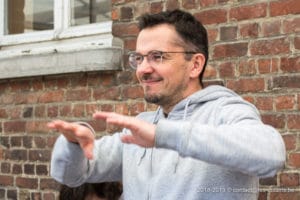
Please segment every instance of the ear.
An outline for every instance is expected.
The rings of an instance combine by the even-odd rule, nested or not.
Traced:
[[[199,53],[198,53],[194,55],[191,61],[192,63],[191,69],[190,72],[190,78],[197,78],[197,80],[199,76],[203,69],[205,61],[205,56],[203,54]]]

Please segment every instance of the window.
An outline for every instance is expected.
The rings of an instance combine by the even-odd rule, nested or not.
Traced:
[[[122,43],[111,35],[112,24],[110,15],[111,11],[111,1],[107,0],[0,0],[0,70],[10,71],[7,64],[17,67],[17,64],[9,61],[9,59],[17,57],[24,69],[24,73],[4,76],[0,74],[0,78],[47,74],[63,73],[79,71],[86,71],[104,69],[111,65],[115,68],[116,63],[110,63],[117,60],[119,65],[122,58],[118,59]],[[26,66],[25,59],[29,62],[28,64],[32,63],[32,58],[40,61],[43,57],[45,59],[38,64],[42,65],[48,63],[50,68],[55,65],[65,63],[67,58],[72,59],[76,54],[77,58],[88,56],[83,53],[90,55],[97,54],[97,58],[90,58],[91,62],[75,62],[77,63],[67,62],[70,66],[63,65],[64,69],[45,70],[42,72],[36,72],[38,67]],[[103,60],[99,60],[99,52],[106,54],[103,59],[108,55],[117,56],[117,58],[111,58],[111,62]],[[57,54],[64,54],[65,60]],[[56,60],[50,64],[49,60]]]

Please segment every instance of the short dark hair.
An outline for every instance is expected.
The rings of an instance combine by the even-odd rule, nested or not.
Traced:
[[[174,26],[176,31],[183,40],[184,44],[183,46],[186,51],[193,51],[198,52],[203,54],[205,58],[205,62],[202,71],[199,76],[199,81],[202,86],[202,81],[204,72],[207,64],[208,56],[208,43],[207,32],[205,28],[200,21],[199,21],[191,14],[187,12],[177,9],[172,11],[166,11],[154,14],[147,13],[143,15],[139,18],[139,23],[138,25],[140,30],[162,24],[169,24]]]

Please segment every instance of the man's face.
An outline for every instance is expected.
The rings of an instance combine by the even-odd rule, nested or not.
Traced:
[[[136,71],[136,75],[143,88],[146,101],[160,105],[164,107],[173,106],[181,100],[189,95],[190,95],[189,86],[190,82],[189,75],[189,70],[192,64],[192,61],[188,61],[184,58],[185,54],[181,53],[165,53],[162,62],[158,64],[149,63],[146,56],[143,61],[138,67]],[[184,49],[174,43],[180,39],[173,26],[165,24],[154,26],[154,27],[143,29],[140,33],[137,39],[136,52],[145,55],[152,51],[173,52],[184,52]]]

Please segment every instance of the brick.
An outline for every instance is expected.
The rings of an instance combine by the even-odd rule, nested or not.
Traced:
[[[33,140],[34,146],[37,148],[45,148],[47,144],[47,139],[46,137],[36,136],[38,137],[34,137]]]
[[[0,189],[0,199],[5,199],[5,190],[4,189]]]
[[[261,4],[255,4],[251,5],[241,6],[235,7],[230,9],[229,14],[229,16],[230,20],[234,20],[239,21],[249,19],[259,18],[266,17],[267,13],[267,4],[263,3],[259,3]]]
[[[225,78],[234,77],[235,75],[235,63],[229,62],[224,63],[220,64],[219,68],[220,78]]]
[[[134,51],[136,48],[136,38],[127,38],[123,40],[124,48],[128,49],[130,51]],[[127,55],[126,57],[126,62],[127,60]]]
[[[51,118],[55,118],[58,117],[59,113],[59,109],[57,105],[50,105],[47,109],[47,116]]]
[[[216,78],[217,74],[217,72],[216,68],[211,65],[207,65],[204,72],[203,77],[206,78]]]
[[[143,90],[141,86],[126,86],[128,87],[124,87],[122,93],[122,97],[126,99],[132,99],[143,98],[144,95]]]
[[[290,49],[289,50],[290,46],[289,41],[285,38],[278,38],[280,39],[276,39],[260,40],[254,41],[250,43],[250,51],[251,55],[274,55],[284,53],[289,53]]]
[[[36,169],[34,170],[36,170],[36,174],[39,175],[49,175],[49,173],[47,165],[41,165],[43,164],[39,165],[36,165]]]
[[[244,76],[255,75],[256,73],[256,69],[255,60],[251,60],[252,59],[248,60],[240,60],[239,64],[238,65],[239,72],[240,76]]]
[[[258,200],[267,200],[267,194],[269,193],[265,192],[259,192],[259,195]]]
[[[293,76],[289,75],[291,76],[282,76],[274,77],[273,80],[271,88],[300,88],[300,78],[299,74],[298,76]]]
[[[56,194],[49,192],[45,192],[47,193],[43,193],[43,200],[56,200],[55,195]]]
[[[277,20],[276,21],[272,21],[264,22],[262,24],[262,34],[265,36],[269,36],[280,35],[281,23],[281,21]]]
[[[259,27],[258,23],[250,23],[248,24],[244,24],[240,25],[239,29],[240,33],[240,36],[243,38],[257,38],[259,33]]]
[[[56,102],[60,102],[64,100],[64,91],[60,90],[57,90],[53,91],[48,91],[42,94],[41,95],[39,99],[39,103],[47,103]]]
[[[163,6],[162,2],[154,2],[150,4],[150,12],[153,13],[158,13],[162,11],[163,10]]]
[[[284,141],[285,145],[287,151],[295,150],[296,149],[297,141],[297,136],[293,134],[288,134],[290,135],[283,135],[282,137]]]
[[[220,58],[237,57],[246,56],[248,51],[248,43],[242,42],[238,43],[228,44],[223,44],[217,45],[214,47],[213,54],[213,58],[217,59]]]
[[[261,178],[259,181],[260,185],[267,185],[265,186],[277,185],[277,176],[273,176],[275,177]]]
[[[264,91],[265,86],[264,79],[260,78],[253,78],[249,79],[245,79],[233,80],[228,80],[227,83],[227,87],[231,88],[232,89],[237,92],[255,92]]]
[[[288,165],[292,166],[290,167],[299,168],[300,166],[300,153],[298,152],[294,152],[296,153],[290,153],[288,159]]]
[[[276,97],[274,101],[275,101],[275,106],[276,110],[284,110],[293,109],[295,102],[295,97],[293,96],[279,96],[277,97]]]
[[[134,36],[138,35],[139,31],[137,24],[138,23],[116,23],[113,25],[112,32],[116,37],[121,37]]]
[[[299,192],[271,192],[270,195],[270,200],[299,200],[300,198],[300,194]],[[288,189],[286,190],[288,191]]]
[[[72,109],[70,104],[66,105],[64,105],[60,107],[59,108],[59,115],[62,117],[72,117],[72,113],[71,111]]]
[[[294,45],[295,49],[300,50],[300,36],[298,36],[294,38]]]
[[[77,118],[83,117],[87,116],[85,114],[85,105],[83,104],[75,104],[72,109],[73,116]]]
[[[145,111],[145,106],[144,102],[138,102],[134,104],[130,106],[130,107],[129,111],[131,116],[135,116],[139,114],[140,113]]]
[[[300,178],[298,173],[284,173],[280,174],[280,186],[289,187],[295,186],[299,186],[300,182],[299,183]]]
[[[275,128],[279,129],[283,129],[285,126],[285,115],[281,114],[262,114],[262,121],[266,124],[268,124],[274,127]]]
[[[16,186],[23,188],[36,189],[38,188],[38,179],[25,177],[17,177],[16,180]]]
[[[69,101],[87,101],[91,99],[91,91],[87,89],[71,89],[66,92],[66,100]]]
[[[22,168],[23,167],[19,164],[13,164],[12,169],[12,174],[22,174],[23,173]]]
[[[21,147],[22,145],[22,137],[16,136],[15,138],[14,136],[10,138],[11,147]]]
[[[46,106],[44,105],[38,105],[36,106],[35,107],[34,112],[34,116],[38,118],[42,118],[46,117]]]
[[[1,173],[10,173],[11,171],[11,164],[8,162],[2,162],[1,165]]]
[[[46,162],[50,160],[51,158],[51,151],[49,150],[39,149],[41,150],[29,150],[29,160],[32,161],[41,161]]]
[[[180,8],[180,4],[179,4],[178,0],[167,0],[166,5],[166,9],[169,10],[174,10]]]
[[[273,16],[285,15],[292,14],[299,14],[300,12],[300,1],[298,0],[279,0],[281,1],[270,2],[270,15]]]
[[[27,121],[26,126],[26,131],[29,133],[39,133],[37,134],[43,133],[47,133],[49,132],[49,128],[48,130],[47,125],[48,121],[32,120],[34,121]]]
[[[300,56],[298,57],[290,57],[286,58],[286,57],[281,58],[281,63],[280,67],[283,72],[300,72]]]
[[[60,184],[53,179],[47,178],[41,178],[40,183],[40,189],[43,190],[49,189],[58,190],[60,188]]]
[[[8,114],[6,110],[7,109],[4,109],[0,108],[0,118],[8,118]]]
[[[120,17],[119,10],[116,8],[112,8],[111,13],[111,19],[114,21],[116,21],[120,19]]]
[[[221,27],[220,30],[220,40],[223,41],[229,40],[233,40],[237,39],[237,27],[235,26],[231,26],[227,27],[228,26],[224,27]]]
[[[15,199],[13,200],[18,199],[17,195],[18,193],[16,189],[10,189],[8,190],[7,191],[7,198],[10,199]]]
[[[23,149],[12,149],[8,151],[7,150],[6,156],[5,154],[6,159],[15,160],[22,161],[26,161],[28,160],[27,157],[28,159],[27,155],[27,151]]]
[[[129,109],[127,104],[123,103],[121,104],[119,104],[115,105],[115,112],[120,114],[127,115],[129,114]]]
[[[120,98],[120,87],[111,87],[109,88],[103,88],[95,89],[94,91],[93,98],[97,100],[119,100]]]
[[[194,14],[197,20],[201,21],[203,25],[216,24],[225,23],[227,20],[227,10],[223,9],[210,9],[212,10],[208,10],[202,11],[198,13]]]
[[[23,170],[25,174],[30,175],[34,175],[35,173],[35,168],[34,164],[24,164],[24,170]]]
[[[14,180],[13,176],[4,175],[0,175],[0,186],[12,186],[14,182]]]
[[[34,200],[41,200],[42,199],[42,195],[41,192],[32,192],[31,195],[31,199]]]
[[[197,8],[196,1],[197,0],[182,0],[182,7],[185,9],[193,9]]]
[[[33,115],[33,107],[26,107],[28,108],[24,108],[23,115],[24,118],[31,118]]]
[[[256,100],[256,104],[255,102],[256,107],[260,110],[273,110],[273,98],[268,96],[265,96],[261,97],[257,97]]]
[[[218,37],[218,35],[219,31],[215,28],[207,28],[208,42],[210,44],[216,41],[217,41]]]
[[[277,72],[279,67],[278,68],[279,64],[279,60],[275,58],[268,59],[268,58],[266,59],[261,59],[257,61],[258,65],[258,70],[260,74],[264,74],[269,73]]]
[[[212,6],[217,4],[219,2],[216,0],[201,0],[200,2],[200,6],[203,7],[207,7]]]
[[[290,129],[300,129],[300,114],[288,114],[287,119],[287,127]]]
[[[120,12],[120,19],[123,20],[128,20],[133,18],[133,11],[131,7],[121,7]]]
[[[283,32],[286,33],[293,33],[300,32],[300,25],[299,27],[300,21],[300,16],[299,18],[295,18],[289,19],[283,21]]]
[[[29,148],[28,149],[33,147],[33,137],[29,136],[24,136],[23,139],[23,145],[25,148]]]
[[[11,82],[10,83],[10,87],[12,92],[20,92],[29,91],[31,88],[31,84],[29,79],[27,80],[14,80]]]

